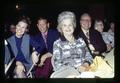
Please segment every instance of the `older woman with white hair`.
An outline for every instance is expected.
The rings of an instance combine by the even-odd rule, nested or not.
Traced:
[[[54,71],[55,71],[51,76],[51,78],[63,78],[76,77],[80,75],[80,72],[83,72],[88,70],[89,66],[92,62],[92,58],[93,59],[88,49],[87,48],[85,43],[83,39],[79,37],[80,38],[75,37],[74,34],[73,34],[76,27],[76,18],[74,13],[69,11],[65,11],[61,13],[60,13],[58,17],[58,24],[57,28],[60,33],[61,33],[61,37],[57,40],[54,42],[53,49],[52,63]]]
[[[108,32],[104,32],[104,27],[105,29],[103,21],[99,19],[98,19],[96,20],[95,21],[94,28],[101,33],[103,39],[107,46],[107,51],[105,52],[109,52],[113,47],[114,49],[114,36],[113,36],[109,33]]]

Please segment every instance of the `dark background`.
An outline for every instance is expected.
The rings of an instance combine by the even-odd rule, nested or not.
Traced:
[[[76,14],[77,22],[79,22],[79,19],[82,13],[86,12],[90,14],[92,17],[94,23],[95,18],[96,19],[100,19],[104,21],[106,26],[107,25],[112,21],[115,21],[115,6],[116,8],[115,2],[112,1],[114,0],[102,0],[104,1],[98,0],[100,1],[96,0],[17,0],[13,2],[10,0],[11,1],[6,1],[3,6],[3,21],[2,19],[3,25],[9,25],[11,23],[16,23],[17,19],[22,16],[26,16],[30,17],[30,18],[32,22],[31,30],[34,34],[34,28],[36,24],[36,19],[40,16],[47,16],[50,22],[52,27],[56,28],[57,22],[57,18],[59,13],[65,10],[72,11]],[[107,31],[109,27],[108,25],[106,28],[105,26],[105,31]],[[16,8],[16,5],[18,5],[18,8]]]

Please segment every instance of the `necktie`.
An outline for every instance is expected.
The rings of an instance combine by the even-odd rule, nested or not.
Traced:
[[[44,34],[44,39],[46,47],[47,47],[47,36],[48,35]]]
[[[86,35],[88,43],[90,43],[89,36],[89,32],[86,32]]]

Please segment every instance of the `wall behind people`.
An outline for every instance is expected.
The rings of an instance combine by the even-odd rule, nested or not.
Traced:
[[[72,11],[76,13],[76,16],[81,15],[79,14],[87,11],[94,16],[92,17],[95,18],[99,18],[103,20],[105,19],[107,21],[110,19],[114,19],[114,12],[115,10],[114,3],[109,1],[107,4],[105,1],[101,3],[95,1],[93,4],[90,0],[89,2],[85,0],[84,1],[78,0],[76,1],[72,0],[66,1],[68,0],[60,1],[61,0],[56,1],[54,0],[45,2],[40,0],[41,1],[34,1],[30,2],[32,1],[20,2],[21,1],[17,2],[17,1],[14,3],[10,2],[12,3],[7,3],[7,6],[2,7],[4,8],[3,14],[4,12],[3,18],[8,19],[12,18],[16,18],[21,15],[26,14],[26,15],[31,17],[32,21],[37,17],[41,16],[42,15],[48,16],[51,20],[53,20],[52,26],[56,25],[55,26],[56,28],[57,21],[56,23],[57,16],[61,11],[68,10]],[[17,10],[16,6],[18,4],[19,7],[20,5],[20,10]]]

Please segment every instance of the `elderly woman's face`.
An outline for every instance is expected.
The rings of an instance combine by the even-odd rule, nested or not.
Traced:
[[[99,22],[95,23],[95,29],[99,31],[99,32],[103,32],[104,26],[102,22]]]
[[[64,35],[72,35],[74,31],[73,21],[70,19],[67,19],[63,20],[61,28]]]

